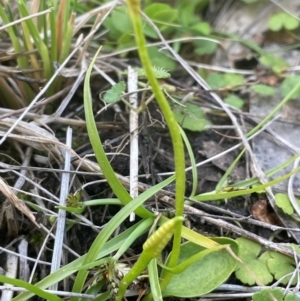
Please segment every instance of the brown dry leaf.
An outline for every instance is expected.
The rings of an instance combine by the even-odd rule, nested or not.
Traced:
[[[12,190],[6,182],[0,177],[0,190],[9,201],[19,210],[25,215],[38,227],[40,227],[37,223],[34,215],[24,203],[24,202],[17,197],[13,192]]]
[[[258,220],[269,224],[281,226],[282,224],[278,217],[277,217],[275,213],[269,212],[268,213],[267,205],[267,201],[264,199],[260,200],[259,200],[253,204],[251,211],[253,217]]]

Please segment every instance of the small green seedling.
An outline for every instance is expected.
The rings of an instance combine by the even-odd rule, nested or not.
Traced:
[[[84,203],[80,202],[82,195],[82,190],[80,187],[74,194],[70,193],[67,198],[66,201],[66,206],[56,206],[56,208],[65,210],[69,212],[80,214],[84,211],[86,206],[85,207]]]

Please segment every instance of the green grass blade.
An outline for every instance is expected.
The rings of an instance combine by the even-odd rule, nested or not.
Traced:
[[[22,287],[26,289],[33,294],[42,298],[45,300],[54,301],[62,301],[64,300],[55,295],[51,293],[45,291],[39,288],[38,286],[34,285],[31,284],[22,280],[17,279],[13,278],[9,278],[5,276],[0,275],[0,282],[7,283],[17,287]]]
[[[113,257],[117,260],[125,253],[136,239],[138,237],[139,237],[149,229],[153,223],[154,219],[152,218],[147,218],[149,219],[142,220],[142,221],[138,227],[129,235],[127,239],[122,245],[119,249],[118,251]]]
[[[247,133],[246,137],[248,137],[252,135],[257,132],[257,131],[271,120],[276,113],[278,113],[287,102],[292,99],[292,97],[295,93],[295,92],[299,91],[300,87],[300,81],[298,84],[293,87],[293,88],[286,97],[284,97],[280,103],[262,120],[259,124],[250,131]]]
[[[134,199],[120,210],[106,225],[95,239],[86,256],[83,264],[87,264],[96,260],[97,256],[101,250],[104,246],[106,242],[118,226],[135,210],[140,206],[148,199],[164,187],[173,181],[168,178],[162,182],[150,188]],[[87,276],[88,271],[79,271],[75,280],[72,292],[81,292],[83,286]],[[76,301],[76,297],[72,297],[70,301]]]
[[[40,35],[40,34],[37,27],[33,21],[33,20],[30,19],[25,21],[28,27],[28,28],[36,46],[41,57],[43,62],[44,71],[44,75],[47,80],[51,78],[51,76],[53,73],[53,67],[51,64],[48,49]],[[30,15],[27,7],[23,0],[19,0],[18,3],[20,14],[23,18]]]
[[[215,191],[195,196],[193,199],[199,201],[205,201],[218,200],[228,198],[230,198],[243,195],[251,194],[251,193],[260,191],[266,188],[274,185],[287,179],[292,175],[300,171],[300,167],[298,167],[290,172],[274,180],[268,182],[264,184],[258,185],[252,188],[246,189],[241,189],[228,192],[217,192]]]
[[[60,269],[54,273],[48,276],[34,285],[41,289],[44,289],[64,279],[77,271],[83,264],[86,255],[84,255],[65,266]],[[112,253],[119,249],[119,248],[124,242],[127,238],[135,229],[135,228],[139,226],[140,222],[139,222],[112,239],[106,243],[104,247],[98,255],[96,259],[99,259]],[[13,301],[23,301],[27,300],[33,296],[34,294],[30,292],[24,292],[14,298]]]
[[[90,141],[98,163],[101,169],[111,188],[119,200],[121,200],[124,204],[128,204],[132,199],[115,174],[107,158],[101,141],[98,132],[94,118],[92,107],[92,101],[90,93],[90,87],[89,83],[93,65],[100,51],[100,48],[95,55],[87,71],[86,76],[84,83],[84,102],[85,114],[87,129]],[[149,211],[144,208],[139,208],[134,212],[138,215],[143,218],[148,218],[154,215]]]
[[[163,301],[162,293],[161,290],[160,286],[158,269],[157,264],[157,259],[155,258],[156,259],[152,259],[148,266],[149,279],[152,296],[153,300],[156,301]]]
[[[65,32],[65,36],[63,40],[63,42],[61,54],[59,62],[61,63],[62,62],[65,60],[69,53],[73,36],[73,32],[75,19],[75,14],[73,13],[70,18],[69,22],[67,23],[68,25]]]
[[[266,176],[269,177],[281,171],[286,167],[292,164],[300,155],[300,154],[297,154],[295,155],[281,164],[265,172]],[[257,177],[253,177],[253,178],[238,182],[228,186],[232,187],[246,187],[260,183],[258,178]]]
[[[237,157],[231,164],[222,177],[218,183],[216,187],[216,191],[220,191],[225,185],[226,187],[225,183],[227,182],[227,179],[230,174],[242,156],[245,152],[246,149],[244,148]]]
[[[51,58],[52,62],[58,62],[57,42],[57,35],[55,19],[55,10],[52,10],[49,14],[49,18],[51,37]],[[53,1],[50,1],[49,6],[54,6]]]
[[[19,40],[16,34],[15,26],[12,26],[7,28],[7,31],[11,40],[15,52],[21,52],[25,49],[23,49]],[[28,68],[28,62],[25,56],[18,56],[17,59],[18,64],[19,68],[24,69]],[[6,25],[10,23],[10,21],[7,16],[2,5],[0,5],[0,16],[4,24]]]
[[[192,191],[190,197],[193,197],[196,193],[197,188],[198,184],[198,176],[196,162],[192,148],[190,143],[183,129],[178,125],[181,135],[183,139],[189,155],[192,169]]]

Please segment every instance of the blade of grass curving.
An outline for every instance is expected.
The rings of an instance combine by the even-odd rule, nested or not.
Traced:
[[[36,24],[37,24],[38,31],[42,33],[43,35],[43,40],[46,46],[49,43],[47,31],[48,28],[46,18],[48,18],[44,15],[37,18]],[[48,7],[47,3],[45,1],[41,1],[39,4],[39,8],[38,11],[42,11],[47,9]]]
[[[33,21],[33,20],[30,19],[25,21],[27,25],[34,42],[43,61],[44,75],[47,80],[50,79],[53,73],[53,68],[51,64],[48,49],[40,35],[38,30],[37,27]],[[30,15],[27,7],[23,0],[19,0],[18,3],[19,10],[22,17],[28,16]],[[51,89],[49,89],[47,93],[51,94]]]
[[[75,19],[75,13],[72,13],[70,17],[70,19],[68,23],[67,23],[68,25],[65,32],[65,37],[63,41],[62,49],[60,59],[59,61],[62,62],[65,60],[69,53],[73,36],[73,32]]]
[[[153,300],[156,301],[163,301],[162,293],[161,291],[159,277],[158,269],[157,264],[157,259],[155,258],[156,259],[152,259],[148,266],[149,279],[151,292]]]
[[[21,96],[20,101],[22,101],[18,104],[20,108],[24,107],[34,98],[34,94],[30,87],[27,83],[23,82],[18,82],[19,87],[22,93],[23,99]],[[24,50],[22,46],[16,33],[16,29],[15,24],[14,26],[8,27],[7,30],[14,49],[16,53],[20,53]],[[17,56],[17,61],[19,69],[28,69],[28,62],[26,57],[24,56]],[[8,18],[4,9],[2,5],[0,5],[0,16],[2,20],[5,25],[9,24],[10,20]],[[6,8],[10,13],[10,9],[8,1],[6,4]]]
[[[24,43],[26,46],[26,50],[30,52],[34,51],[34,47],[30,37],[30,33],[28,28],[25,22],[22,22],[21,24],[23,32],[23,37]],[[29,55],[31,65],[31,69],[35,70],[39,70],[40,68],[36,55],[33,53]],[[34,72],[33,75],[36,79],[41,79],[39,72]]]
[[[299,157],[300,157],[300,153],[295,155],[281,164],[265,172],[266,176],[269,177],[279,172],[285,168],[286,167],[290,165]],[[257,177],[253,177],[253,178],[238,182],[228,186],[233,187],[237,187],[235,188],[242,187],[246,187],[260,183],[258,178]]]
[[[108,205],[123,205],[123,204],[119,199],[113,198],[109,198],[111,199],[96,199],[83,202],[84,206],[91,206]]]
[[[136,42],[140,59],[158,104],[169,128],[173,146],[175,167],[175,181],[176,185],[175,192],[175,199],[176,201],[175,212],[178,217],[183,215],[184,202],[185,184],[186,175],[185,174],[185,160],[183,143],[182,138],[178,129],[178,125],[168,102],[166,99],[164,94],[156,79],[147,50],[145,37],[143,31],[143,27],[140,12],[140,0],[128,0],[126,1],[130,18],[134,29],[135,37]],[[178,223],[175,229],[173,241],[172,256],[169,262],[169,266],[172,267],[176,266],[179,255],[180,249],[181,235],[182,223]],[[162,291],[166,286],[172,277],[172,273],[167,273],[161,283]]]
[[[244,148],[231,164],[216,186],[215,190],[218,191],[219,191],[224,187],[228,177],[240,159],[245,152],[247,150]]]
[[[178,125],[181,135],[183,139],[189,155],[192,169],[192,191],[190,195],[190,197],[193,197],[196,193],[197,188],[198,184],[198,176],[196,162],[192,148],[190,143],[183,129]]]
[[[50,31],[51,35],[51,58],[52,62],[58,62],[58,53],[57,46],[58,48],[57,41],[57,33],[55,19],[55,10],[52,10],[49,14]],[[54,6],[53,1],[50,1],[49,6]]]
[[[141,194],[125,206],[109,221],[96,238],[93,243],[85,257],[83,264],[87,264],[96,260],[97,256],[109,238],[118,226],[135,210],[140,206],[148,199],[164,187],[173,181],[168,178],[162,182],[150,188],[146,191]],[[81,292],[88,273],[87,271],[81,270],[77,275],[74,284],[72,292]],[[72,297],[70,301],[76,301],[76,297]]]
[[[51,274],[34,285],[41,289],[44,289],[64,279],[70,275],[78,271],[83,264],[86,255],[84,255],[56,271],[55,273]],[[108,255],[117,250],[124,242],[131,233],[139,226],[141,222],[139,222],[128,229],[127,229],[116,237],[113,238],[107,242],[97,257],[96,260]],[[32,297],[34,295],[30,292],[24,292],[14,298],[13,301],[24,301]]]
[[[92,101],[90,93],[90,87],[89,83],[93,65],[101,49],[101,47],[96,53],[87,71],[84,83],[84,104],[86,123],[88,133],[90,141],[98,163],[101,169],[111,188],[119,200],[121,200],[123,204],[128,204],[132,199],[131,197],[119,180],[115,174],[107,158],[101,141],[98,132],[94,118],[92,107]],[[148,218],[154,215],[149,211],[144,208],[136,208],[138,209],[134,212],[138,215],[143,218]]]
[[[64,13],[66,5],[66,1],[60,1],[55,3],[58,5],[56,13],[57,14],[56,21],[57,41],[56,39],[57,47],[57,55],[59,62],[61,56],[63,40],[64,36]]]
[[[7,31],[11,40],[14,50],[18,53],[23,51],[25,49],[23,49],[19,40],[17,36],[15,26],[12,26],[7,28]],[[25,56],[18,56],[17,59],[18,65],[20,69],[24,69],[28,68],[28,62]],[[5,11],[2,5],[0,5],[0,16],[4,24],[6,25],[10,23],[10,20],[9,20]],[[7,10],[10,10],[8,3],[7,4],[6,6]]]
[[[250,131],[247,133],[246,137],[248,137],[252,135],[256,132],[268,122],[272,119],[275,114],[290,100],[291,100],[293,95],[300,89],[300,81],[298,84],[293,87],[293,88],[282,100],[264,119],[255,127]]]
[[[111,296],[110,295],[110,291],[109,293],[108,291],[104,293],[97,297],[98,298],[93,299],[93,301],[103,301],[110,300]]]
[[[71,11],[70,9],[71,5],[71,1],[65,1],[65,6],[63,12],[63,22],[62,26],[63,32],[63,43],[65,42],[64,39],[68,38],[66,34],[67,34],[68,31],[69,21],[71,17]],[[61,6],[61,1],[60,4]],[[63,45],[64,47],[64,44]]]
[[[64,300],[53,294],[45,291],[36,286],[22,280],[13,278],[10,278],[0,275],[0,282],[7,283],[17,287],[21,287],[24,288],[33,294],[33,295],[38,296],[44,299],[44,300],[55,301],[62,301]]]
[[[149,219],[142,220],[142,221],[138,227],[129,235],[127,239],[122,245],[117,252],[113,257],[117,260],[125,253],[136,239],[138,237],[139,237],[149,229],[153,223],[154,219],[152,218],[147,218]]]
[[[206,201],[217,200],[239,196],[249,194],[254,192],[258,192],[266,188],[274,185],[287,179],[292,175],[300,171],[300,167],[297,167],[297,168],[286,174],[285,175],[261,185],[258,185],[252,188],[245,189],[241,189],[228,192],[218,192],[218,193],[215,191],[195,196],[194,197],[193,199],[199,201]]]

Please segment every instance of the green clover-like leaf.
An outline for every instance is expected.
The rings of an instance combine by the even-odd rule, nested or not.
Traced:
[[[285,285],[290,281],[291,277],[291,276],[284,277],[285,275],[289,274],[294,272],[295,268],[295,263],[293,258],[287,256],[277,252],[272,251],[268,251],[265,253],[268,253],[270,257],[267,261],[267,265],[269,270],[274,276],[275,280],[280,280],[283,276],[284,278],[280,282]],[[292,281],[292,285],[294,285],[298,282],[298,278],[296,274]]]
[[[288,30],[293,30],[300,26],[298,25],[300,24],[298,20],[289,14],[285,12],[282,12],[275,14],[269,19],[268,26],[270,30],[274,31],[278,31],[284,28]]]
[[[265,285],[269,283],[273,280],[273,276],[270,273],[268,269],[265,256],[258,257],[261,250],[261,245],[245,238],[238,238],[237,240],[239,247],[239,257],[247,267],[247,270],[243,264],[238,264],[236,270],[235,275],[242,283],[250,285],[254,285],[257,278],[261,283]],[[254,278],[252,274],[256,275]],[[251,273],[248,273],[250,269]]]
[[[259,60],[262,65],[272,68],[272,70],[276,73],[278,73],[283,72],[281,71],[289,66],[287,62],[282,58],[271,54],[265,54],[261,56],[260,56]]]

